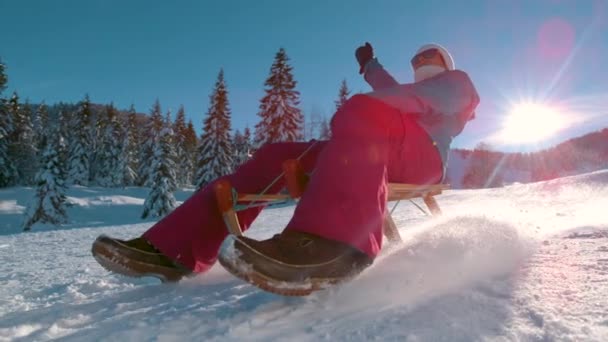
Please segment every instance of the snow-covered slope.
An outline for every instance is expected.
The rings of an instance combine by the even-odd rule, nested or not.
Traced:
[[[329,341],[340,340],[453,341],[491,340],[558,341],[604,341],[608,339],[608,171],[602,171],[548,182],[511,186],[498,189],[449,191],[437,198],[444,212],[442,217],[429,219],[408,202],[399,203],[394,215],[405,242],[401,245],[387,247],[374,265],[355,281],[340,287],[304,298],[285,298],[262,292],[232,277],[218,266],[206,274],[171,285],[161,285],[153,279],[134,280],[109,274],[96,264],[89,252],[91,242],[101,233],[122,237],[132,237],[146,230],[154,221],[138,221],[145,191],[141,189],[108,191],[84,188],[73,189],[68,193],[75,204],[68,212],[74,219],[69,229],[36,231],[26,234],[14,233],[28,188],[0,190],[0,227],[5,233],[0,239],[0,340],[139,341],[203,340],[208,341],[251,340]],[[265,210],[248,234],[260,238],[272,235],[287,223],[294,208]],[[179,201],[188,197],[185,192],[177,195]]]

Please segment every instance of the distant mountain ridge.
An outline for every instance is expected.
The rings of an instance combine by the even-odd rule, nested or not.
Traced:
[[[541,181],[600,170],[608,168],[608,127],[601,130],[570,139],[551,148],[536,152],[524,153],[512,153],[492,151],[484,149],[451,149],[446,181],[454,188],[473,188],[496,187],[513,183],[525,183]]]

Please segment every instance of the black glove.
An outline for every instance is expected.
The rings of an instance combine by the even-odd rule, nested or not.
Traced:
[[[368,42],[365,42],[367,43],[363,46],[358,47],[355,53],[356,58],[360,66],[360,70],[359,73],[363,75],[364,66],[374,57],[373,54],[373,49],[372,45]]]

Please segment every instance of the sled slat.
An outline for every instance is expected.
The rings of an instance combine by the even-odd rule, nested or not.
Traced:
[[[389,201],[403,200],[422,197],[429,196],[433,196],[441,194],[441,192],[421,193],[407,193],[401,192],[403,193],[389,193],[388,200]]]
[[[442,184],[420,185],[413,184],[397,183],[389,183],[389,188],[393,191],[419,191],[423,192],[428,191],[438,191],[450,189],[448,184]]]
[[[275,201],[286,200],[291,199],[291,196],[287,194],[266,194],[262,195],[254,194],[238,194],[237,199],[238,197],[238,201]]]

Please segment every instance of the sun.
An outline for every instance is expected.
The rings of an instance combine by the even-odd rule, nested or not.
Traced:
[[[545,104],[530,102],[525,102],[514,105],[503,123],[502,130],[499,135],[503,142],[509,144],[522,144],[540,142],[551,137],[568,125],[567,116],[558,109]]]

